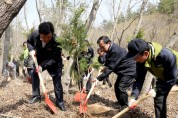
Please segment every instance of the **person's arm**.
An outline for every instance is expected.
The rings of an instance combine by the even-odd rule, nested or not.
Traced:
[[[143,81],[144,82],[147,71],[144,66],[144,63],[138,63],[137,61],[136,66],[136,70],[137,74],[136,72],[137,76],[136,74],[136,80],[133,84],[133,89],[131,94],[131,98],[137,99],[139,95],[143,85]]]
[[[110,54],[110,58],[108,59],[107,60],[106,70],[100,75],[96,78],[100,81],[101,81],[105,78],[109,76],[117,66],[123,58],[125,55],[124,53],[123,55],[124,51],[123,53],[119,55],[115,52],[113,52]]]
[[[177,68],[176,57],[169,49],[165,48],[163,48],[160,54],[160,58],[161,58],[164,70],[164,74],[163,72],[165,78],[166,84],[171,86],[175,84],[177,79]]]
[[[29,52],[36,49],[34,49],[34,48],[36,41],[36,39],[35,39],[38,34],[38,31],[36,31],[31,34],[29,36],[27,40],[27,45]]]

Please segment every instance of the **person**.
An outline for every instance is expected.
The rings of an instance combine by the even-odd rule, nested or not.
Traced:
[[[86,70],[82,76],[81,80],[79,82],[79,89],[81,89],[84,85],[83,86],[84,82],[83,79],[87,76],[92,69],[90,66],[92,64],[92,60],[94,56],[94,50],[90,45],[89,47],[82,51],[80,55],[78,61],[79,59],[79,64],[80,62],[80,60],[83,58],[85,58],[87,61],[88,66]],[[86,92],[85,90],[86,93],[89,92],[90,89],[92,84],[92,79],[91,74],[90,74],[86,84]],[[75,64],[76,67],[74,68],[77,68],[77,64]],[[85,41],[88,43],[89,43],[86,39]]]
[[[135,79],[136,69],[136,63],[133,61],[127,60],[124,58],[127,52],[126,49],[122,48],[114,43],[112,43],[110,39],[106,36],[101,36],[97,41],[97,43],[102,50],[106,53],[106,60],[104,66],[105,64],[106,68],[105,71],[100,74],[95,81],[101,81],[107,77],[113,72],[118,75],[117,79],[114,86],[115,92],[116,97],[121,107],[121,109],[118,104],[118,106],[121,110],[128,106],[128,97],[127,90],[133,83]]]
[[[23,49],[24,49],[23,53],[24,65],[23,69],[24,71],[24,75],[28,76],[27,77],[27,79],[31,84],[31,75],[34,64],[33,60],[29,53],[27,45],[27,44],[26,40],[24,43],[23,41]]]
[[[177,65],[178,53],[175,51],[171,49],[163,47],[159,44],[154,42],[147,42],[141,39],[132,39],[128,44],[128,53],[126,56],[127,59],[131,59],[136,61],[137,62],[136,67],[137,65],[137,70],[136,68],[137,74],[136,81],[133,85],[133,89],[131,95],[131,101],[130,105],[131,107],[134,100],[137,99],[144,81],[145,80],[145,76],[148,70],[151,74],[152,74],[157,78],[155,91],[153,88],[149,94],[156,94],[152,96],[154,97],[155,95],[154,102],[155,114],[156,118],[167,118],[166,101],[167,97],[171,89],[176,83],[177,78],[178,74]]]
[[[8,62],[8,60],[5,65],[6,68],[5,69],[3,74],[7,77],[7,81],[11,81],[11,77],[12,79],[16,79],[16,65],[11,61]]]
[[[37,72],[41,72],[45,70],[49,71],[48,72],[51,76],[53,81],[55,97],[56,97],[56,104],[58,108],[62,111],[66,111],[66,109],[64,105],[63,96],[63,88],[61,82],[61,77],[63,65],[62,63],[62,59],[61,55],[62,49],[58,47],[60,44],[56,42],[56,38],[57,38],[56,34],[54,32],[54,28],[52,23],[50,22],[44,22],[39,25],[38,30],[34,31],[28,38],[27,43],[28,48],[30,52],[29,52],[32,56],[36,55],[36,58],[39,65],[40,66],[34,69],[33,68],[32,77],[32,98],[29,99],[29,103],[32,104],[36,102],[41,101],[40,92],[40,86],[39,88],[40,83],[39,78],[37,74]]]
[[[106,60],[105,57],[106,59],[106,53],[104,53],[99,47],[97,50],[98,56],[99,54],[98,61],[99,63],[104,65]],[[104,79],[103,80],[103,85],[107,84],[105,83],[107,82],[109,87],[112,87],[112,85],[109,79],[109,76]],[[104,68],[101,70],[104,71]]]

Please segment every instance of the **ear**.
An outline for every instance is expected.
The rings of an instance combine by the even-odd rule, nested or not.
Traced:
[[[144,51],[144,54],[143,55],[147,57],[149,57],[150,52],[148,51]]]

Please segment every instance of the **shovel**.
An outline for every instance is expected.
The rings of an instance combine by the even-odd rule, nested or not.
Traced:
[[[87,109],[87,103],[90,96],[93,90],[97,83],[96,80],[92,85],[92,86],[84,102],[82,99],[82,102],[80,104],[80,114],[82,114],[86,113]],[[100,69],[98,75],[99,76],[101,72],[101,71]]]
[[[52,102],[49,98],[47,94],[47,92],[44,85],[43,79],[40,72],[38,72],[38,74],[42,88],[45,98],[45,102],[51,110],[55,113],[57,113],[57,112],[56,108]],[[38,64],[36,58],[35,59],[34,55],[32,55],[33,60],[35,64],[35,67],[38,68]]]
[[[86,86],[88,79],[93,71],[94,71],[93,67],[92,69],[89,73],[88,71],[87,77],[86,75],[83,79],[83,87],[81,92],[77,92],[75,95],[74,101],[76,102],[80,102],[86,98],[87,94],[84,93],[84,92],[86,88]]]

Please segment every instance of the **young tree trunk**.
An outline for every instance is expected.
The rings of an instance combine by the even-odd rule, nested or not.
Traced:
[[[102,0],[101,1],[100,3],[99,0],[93,0],[93,5],[89,16],[87,20],[86,21],[86,33],[87,35],[90,28],[91,28],[92,24],[96,17],[97,12],[99,8],[100,4],[102,1]]]
[[[135,38],[137,35],[140,29],[140,28],[142,21],[144,10],[146,5],[148,1],[149,0],[143,0],[143,2],[141,6],[139,18],[138,23],[135,30],[133,35],[132,38]]]
[[[36,9],[39,17],[39,21],[41,24],[42,20],[39,7],[38,5],[38,1],[36,0],[35,0],[36,4]]]
[[[64,23],[64,20],[65,20],[65,13],[66,13],[66,9],[68,9],[66,8],[67,7],[68,0],[60,0],[60,1],[59,0],[57,4],[60,4],[60,7],[59,7],[59,16],[57,17],[56,25],[58,30],[57,32],[57,34],[60,34],[61,33],[62,25]],[[60,3],[59,3],[60,2]]]
[[[9,24],[13,19],[19,12],[21,8],[22,8],[26,1],[27,0],[13,0],[12,5],[10,0],[10,3],[9,0],[5,0],[4,2],[4,0],[0,0],[0,39],[2,35],[4,31],[5,31]]]
[[[29,28],[27,20],[27,15],[26,11],[27,13],[26,9],[26,5],[24,5],[24,17],[27,29],[27,33],[29,30]]]
[[[121,8],[122,0],[120,0],[119,7],[118,5],[117,15],[115,21],[113,30],[111,36],[111,41],[112,39],[114,43],[114,39],[118,37],[117,36],[116,34],[116,37],[114,37],[115,35],[115,31],[117,33],[116,29],[117,27],[117,25],[119,21],[119,17],[121,12]]]

